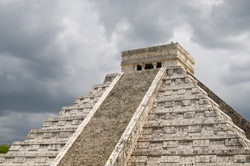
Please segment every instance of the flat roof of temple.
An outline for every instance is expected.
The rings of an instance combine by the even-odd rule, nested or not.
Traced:
[[[184,49],[178,42],[176,43],[171,42],[170,44],[166,44],[157,46],[153,46],[144,48],[134,49],[123,51],[122,52],[122,56],[127,56],[137,54],[149,52],[154,52],[164,50],[175,49],[179,49],[183,52],[184,52],[186,56],[188,56],[193,62],[194,60],[195,59],[191,56],[190,56],[189,52]]]

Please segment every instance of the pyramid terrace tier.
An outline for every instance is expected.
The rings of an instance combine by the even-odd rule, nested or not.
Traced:
[[[14,142],[10,149],[9,148],[8,157],[11,153],[13,157],[13,154],[20,153],[31,153],[36,152],[47,153],[54,152],[52,153],[57,153],[61,150],[68,140],[69,139],[59,139],[61,140],[55,139],[51,139],[53,140],[40,140],[28,141],[28,140],[21,142],[23,141]]]
[[[219,105],[211,99],[205,91],[197,85],[197,80],[189,76],[185,69],[178,67],[171,67],[166,71],[167,73],[163,79],[157,96],[145,122],[141,135],[137,142],[137,145],[133,152],[129,162],[130,166],[150,165],[151,162],[154,165],[181,165],[185,164],[192,165],[219,165],[223,163],[226,165],[231,164],[237,164],[250,165],[250,142],[246,137],[244,131],[235,125],[230,117],[220,110]]]
[[[45,166],[52,162],[55,158],[61,149],[62,149],[78,127],[86,117],[90,111],[95,105],[102,95],[113,81],[117,74],[110,74],[106,76],[103,84],[94,85],[90,91],[88,95],[78,97],[73,106],[63,107],[59,114],[59,116],[54,118],[50,118],[46,120],[41,129],[34,129],[30,131],[25,141],[20,141],[14,142],[10,148],[8,153],[0,156],[0,166],[35,166],[33,165],[41,166]]]
[[[99,99],[103,93],[109,86],[110,82],[108,82],[106,83],[93,86],[90,92],[89,91],[89,95],[79,96],[74,103],[75,105],[82,104],[90,102],[96,102],[98,101],[98,97]]]
[[[45,128],[50,128],[66,126],[71,127],[78,126],[86,117],[89,112],[85,111],[87,112],[83,114],[78,114],[77,116],[77,114],[69,116],[58,117],[54,118],[49,118],[49,119],[44,122],[46,123],[44,123],[42,128],[44,129]]]

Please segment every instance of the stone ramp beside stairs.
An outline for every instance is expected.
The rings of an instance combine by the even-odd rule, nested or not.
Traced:
[[[111,91],[110,93],[88,123],[79,136],[59,163],[58,166],[78,166],[82,165],[87,166],[103,166],[106,162],[127,126],[130,120],[140,103],[155,77],[158,71],[159,70],[148,70],[144,71],[137,72],[131,73],[125,73],[120,79]]]

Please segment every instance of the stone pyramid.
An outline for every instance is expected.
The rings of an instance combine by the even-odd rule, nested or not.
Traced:
[[[250,123],[242,117],[196,78],[194,76],[194,59],[177,43],[126,51],[122,52],[122,74],[110,74],[106,76],[103,84],[93,86],[88,95],[78,97],[72,106],[63,107],[58,116],[47,120],[41,129],[31,130],[27,137],[24,141],[14,142],[7,154],[0,156],[0,166],[202,166],[250,166]]]

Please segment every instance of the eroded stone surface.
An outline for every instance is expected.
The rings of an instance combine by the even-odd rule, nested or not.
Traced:
[[[128,124],[131,118],[152,82],[158,70],[149,70],[145,71],[137,72],[131,74],[125,73],[124,74],[112,90],[109,95],[103,103],[96,112],[90,121],[83,130],[82,132],[68,151],[62,160],[60,161],[59,166],[78,166],[82,165],[89,166],[101,166],[105,165],[105,164]]]

